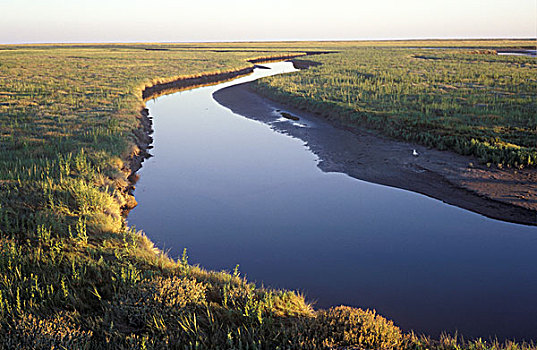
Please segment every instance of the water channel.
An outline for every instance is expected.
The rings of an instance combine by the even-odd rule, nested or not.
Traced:
[[[179,256],[185,247],[188,251],[189,261],[209,269],[231,270],[239,263],[241,274],[260,285],[297,290],[321,308],[342,304],[375,309],[405,329],[437,336],[441,331],[458,332],[467,337],[537,339],[537,228],[498,221],[455,207],[419,194],[357,180],[341,173],[325,173],[317,167],[319,160],[302,141],[276,131],[271,125],[248,119],[221,106],[211,97],[213,92],[224,87],[270,75],[294,71],[291,62],[265,64],[272,69],[256,69],[252,75],[218,85],[203,87],[160,97],[146,103],[155,124],[153,157],[144,162],[135,193],[139,205],[129,215],[129,224],[145,231],[149,238],[173,257]],[[295,127],[316,127],[306,121]]]

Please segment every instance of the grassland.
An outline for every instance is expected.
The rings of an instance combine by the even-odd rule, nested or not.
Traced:
[[[145,236],[126,227],[123,213],[133,202],[128,192],[131,157],[144,151],[137,147],[141,125],[142,90],[146,87],[184,77],[239,70],[250,66],[248,59],[308,50],[344,50],[352,58],[361,54],[351,47],[370,45],[361,43],[252,43],[209,45],[85,45],[1,46],[0,52],[0,342],[3,348],[129,349],[196,348],[262,349],[309,348],[498,349],[531,349],[531,345],[477,341],[465,342],[449,336],[434,340],[405,333],[389,321],[371,311],[344,307],[316,311],[298,293],[259,288],[240,277],[239,272],[215,272],[189,265],[187,255],[174,261],[154,247]],[[322,57],[326,68],[332,60],[344,60],[345,55]],[[412,54],[408,51],[400,51],[404,58]],[[370,55],[373,49],[364,49],[364,55]]]
[[[339,121],[345,124],[375,129],[389,136],[418,143],[441,150],[448,149],[464,155],[473,155],[485,163],[519,168],[537,166],[537,78],[535,74],[537,62],[533,57],[507,56],[495,55],[493,50],[427,49],[383,48],[372,47],[348,49],[337,54],[315,57],[322,65],[298,73],[262,79],[256,83],[257,90],[274,98]]]

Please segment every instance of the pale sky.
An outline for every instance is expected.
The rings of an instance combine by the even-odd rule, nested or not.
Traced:
[[[537,0],[328,0],[322,1],[290,0],[270,0],[265,2],[240,0],[199,0],[195,1],[167,0],[0,0],[0,43],[73,42],[179,42],[204,41],[291,40],[403,39],[434,38],[535,38],[537,30]]]

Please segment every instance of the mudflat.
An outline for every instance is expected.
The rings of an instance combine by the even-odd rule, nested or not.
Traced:
[[[368,130],[342,125],[337,122],[327,120],[317,115],[293,108],[268,99],[252,91],[248,83],[231,86],[217,91],[212,95],[217,102],[243,116],[269,124],[276,130],[300,139],[320,158],[319,168],[327,172],[341,172],[361,180],[408,190],[426,195],[456,206],[496,219],[522,224],[537,225],[537,171],[533,169],[500,169],[494,166],[489,167],[472,157],[464,156],[448,151],[441,151],[414,144],[391,139]],[[297,120],[286,118],[289,114],[299,118]]]

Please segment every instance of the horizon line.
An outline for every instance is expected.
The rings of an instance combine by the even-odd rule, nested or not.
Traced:
[[[467,38],[457,37],[426,37],[424,38],[391,38],[369,39],[279,39],[237,40],[219,40],[179,41],[61,41],[53,42],[55,41],[15,42],[1,42],[0,45],[42,45],[65,44],[127,44],[197,44],[238,43],[276,43],[280,42],[284,43],[313,42],[398,42],[421,41],[498,41],[503,40],[520,41],[537,41],[537,37],[520,37],[516,38],[512,37],[471,37]]]

